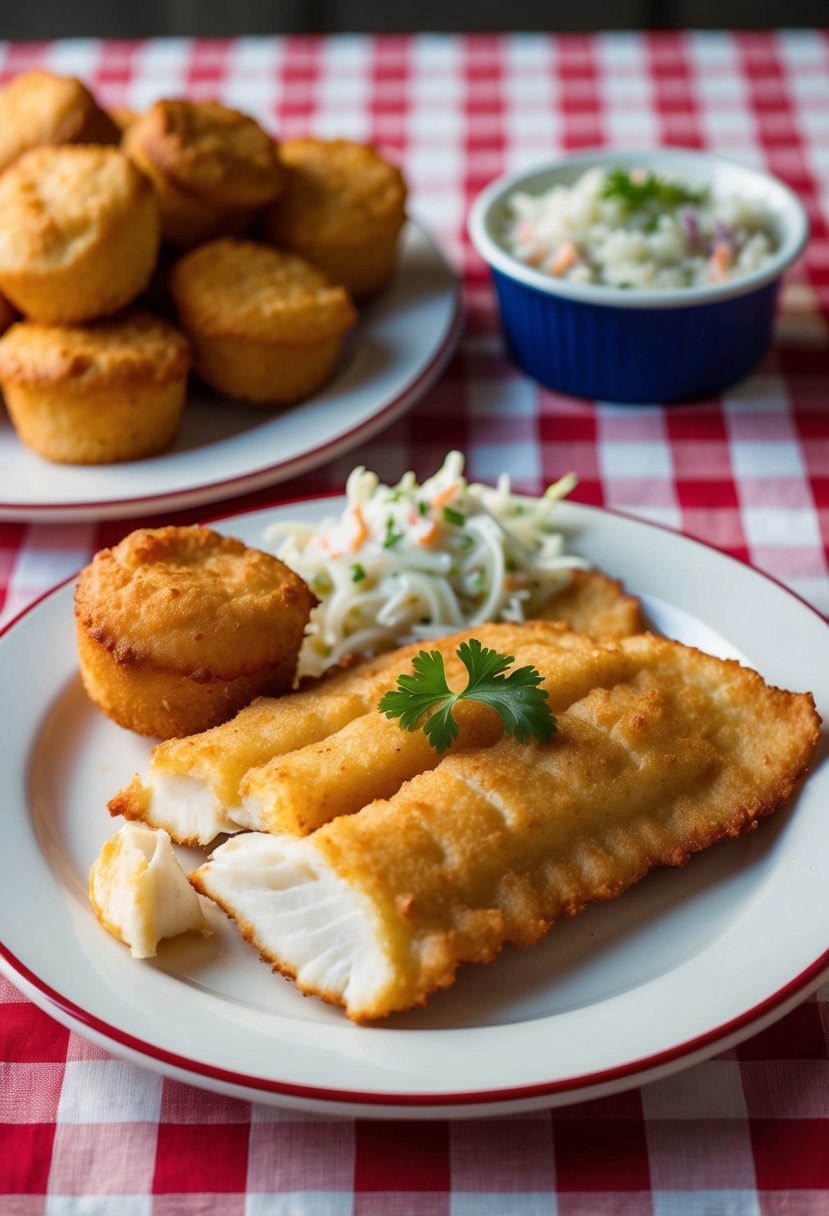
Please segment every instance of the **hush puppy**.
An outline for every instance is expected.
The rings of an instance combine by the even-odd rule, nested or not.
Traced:
[[[115,123],[98,105],[88,88],[79,79],[58,75],[40,68],[16,75],[0,92],[0,171],[12,164],[21,154],[35,147],[64,144],[118,144],[121,132]]]
[[[84,326],[50,326],[28,321],[17,322],[0,340],[0,379],[10,418],[21,440],[45,459],[61,463],[98,464],[142,458],[163,450],[177,433],[184,402],[190,358],[188,342],[175,327],[147,313],[138,311]]]
[[[24,154],[0,178],[0,289],[19,310],[32,319],[47,323],[76,323],[109,315],[128,305],[146,286],[155,268],[159,245],[158,205],[150,183],[117,148],[69,145],[34,149]]]
[[[163,238],[180,249],[188,249],[217,235],[244,233],[263,209],[275,201],[284,187],[285,173],[272,140],[252,117],[214,102],[195,102],[180,100],[160,100],[126,127],[123,149],[154,185],[160,203]]]
[[[302,255],[323,271],[333,282],[343,284],[354,298],[360,299],[375,293],[385,285],[392,273],[397,239],[405,217],[406,187],[401,173],[372,147],[345,140],[325,140],[306,138],[283,142],[279,154],[289,173],[285,193],[265,219],[265,232],[273,243]]]
[[[356,312],[344,288],[330,285],[324,276],[303,259],[254,242],[225,238],[192,250],[175,264],[169,281],[181,324],[192,343],[195,369],[206,382],[223,394],[257,403],[291,403],[304,398],[323,385],[332,373],[345,332],[356,322]]]
[[[292,687],[300,644],[315,599],[305,583],[276,558],[204,527],[167,527],[134,531],[113,548],[100,551],[80,574],[74,599],[81,673],[87,693],[105,715],[139,734],[164,738],[198,733],[230,718],[257,695],[282,693]]]

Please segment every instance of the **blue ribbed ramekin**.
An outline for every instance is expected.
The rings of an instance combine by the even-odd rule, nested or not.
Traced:
[[[802,252],[809,232],[803,205],[787,187],[769,175],[710,154],[668,149],[647,152],[595,152],[569,157],[552,165],[498,179],[479,196],[470,212],[469,229],[474,246],[490,266],[508,351],[519,368],[542,384],[568,394],[624,403],[666,403],[715,395],[749,374],[767,351],[772,338],[776,301],[782,275]],[[622,289],[563,281],[522,263],[506,250],[507,200],[514,192],[541,193],[557,183],[569,184],[593,166],[643,168],[710,188],[713,195],[761,198],[772,216],[777,238],[777,251],[761,269],[729,283],[667,291]]]

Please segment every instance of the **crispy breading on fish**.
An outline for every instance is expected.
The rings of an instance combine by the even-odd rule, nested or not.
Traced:
[[[644,625],[640,602],[636,597],[626,594],[620,582],[597,570],[582,570],[572,569],[569,582],[553,594],[538,614],[540,619],[565,621],[573,631],[597,637],[608,636],[628,636],[643,631]]]
[[[109,813],[164,829],[177,844],[205,845],[223,833],[265,822],[266,811],[255,810],[255,798],[245,811],[236,810],[242,799],[241,784],[248,771],[264,765],[273,758],[319,744],[375,706],[423,646],[440,651],[451,663],[459,642],[474,635],[483,645],[509,652],[532,637],[549,637],[555,627],[550,619],[519,624],[483,624],[435,642],[416,643],[340,671],[289,697],[260,697],[225,724],[186,738],[168,740],[154,748],[146,777],[137,776],[109,802]],[[575,570],[573,586],[559,593],[570,622],[577,619],[581,631],[598,637],[605,632],[623,632],[641,628],[636,599],[626,595],[617,582],[596,570]],[[621,601],[620,613],[614,614],[613,602]]]
[[[771,688],[753,671],[649,634],[613,643],[632,667],[616,681],[591,689],[558,715],[558,731],[547,744],[502,739],[490,747],[460,752],[403,784],[396,794],[332,821],[306,837],[249,833],[226,842],[190,878],[195,888],[222,906],[261,955],[302,990],[343,1006],[349,1017],[362,1023],[424,1003],[431,992],[452,985],[460,963],[490,962],[507,942],[528,946],[543,937],[558,918],[578,914],[586,905],[618,896],[657,865],[683,865],[695,851],[751,830],[786,798],[805,771],[819,736],[820,721],[811,696]]]
[[[107,804],[111,815],[145,822],[148,826],[165,829],[175,843],[194,845],[209,844],[219,834],[239,830],[230,813],[239,802],[241,781],[249,770],[287,752],[319,742],[369,710],[373,710],[383,693],[393,686],[398,675],[410,666],[421,645],[416,643],[334,674],[303,691],[279,698],[259,698],[229,722],[197,735],[164,741],[153,749],[146,781],[137,776]],[[450,673],[458,643],[474,635],[486,645],[507,649],[523,638],[554,636],[562,628],[554,622],[533,622],[522,624],[484,624],[429,644],[446,656]]]
[[[339,815],[354,813],[369,802],[393,795],[403,782],[439,764],[440,758],[422,730],[406,733],[376,710],[364,714],[319,742],[276,756],[265,765],[248,770],[240,785],[241,803],[228,811],[236,825],[255,830],[307,834]],[[633,661],[619,648],[555,626],[528,640],[509,638],[515,667],[531,666],[545,673],[544,685],[551,711],[555,714],[585,695],[592,688],[617,682],[633,671]],[[487,705],[473,700],[458,703],[455,709],[460,730],[451,752],[492,745],[502,735],[502,718]],[[445,660],[449,687],[463,689],[468,674],[455,654]]]
[[[306,835],[338,815],[355,813],[373,799],[392,796],[406,780],[438,764],[441,758],[422,731],[403,734],[397,722],[388,719],[376,711],[363,714],[324,740],[273,758],[266,765],[247,771],[240,788],[242,802],[231,810],[233,822],[239,827]],[[503,733],[502,719],[493,708],[472,701],[459,703],[455,711],[460,731],[451,751],[492,745]]]
[[[273,756],[324,738],[367,710],[394,677],[386,655],[320,682],[316,687],[284,698],[259,697],[228,722],[194,736],[167,740],[153,748],[146,781],[137,776],[108,802],[110,815],[143,821],[153,828],[165,828],[176,843],[197,845],[210,843],[219,833],[238,831],[238,825],[228,818],[227,809],[238,802],[240,782],[250,767],[263,764]]]

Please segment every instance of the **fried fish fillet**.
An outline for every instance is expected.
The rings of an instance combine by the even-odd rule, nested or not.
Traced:
[[[210,843],[219,833],[238,831],[238,826],[228,816],[227,810],[238,801],[240,782],[250,767],[264,763],[273,756],[325,737],[367,710],[394,680],[388,656],[381,656],[353,669],[339,673],[308,690],[283,698],[259,697],[228,722],[194,736],[167,740],[153,748],[146,782],[137,776],[108,802],[109,813],[167,830],[176,843],[197,845]]]
[[[326,678],[306,690],[281,698],[260,697],[227,723],[194,736],[168,740],[153,749],[146,779],[136,775],[130,783],[108,802],[110,813],[166,830],[177,844],[205,845],[219,834],[237,832],[241,824],[232,817],[241,800],[240,786],[245,773],[279,756],[322,741],[376,706],[379,699],[392,685],[422,647],[417,643],[380,656]],[[562,607],[586,633],[594,619],[596,635],[640,627],[637,601],[624,594],[620,584],[598,571],[577,571],[572,590],[564,589],[553,597],[563,596]],[[510,652],[523,639],[549,636],[554,623],[550,619],[522,624],[485,624],[427,645],[452,657],[459,641],[475,635],[483,644]],[[244,811],[241,823],[259,822]]]
[[[538,615],[540,619],[565,621],[574,632],[587,634],[593,637],[628,636],[642,631],[644,627],[640,603],[636,597],[626,594],[620,582],[597,570],[573,569],[568,583],[550,597]]]
[[[240,786],[241,803],[229,811],[236,826],[250,829],[306,835],[337,816],[354,813],[376,798],[391,796],[407,779],[436,766],[440,758],[422,730],[402,735],[399,724],[374,711],[360,716],[322,741],[273,758],[268,764],[249,770]],[[460,731],[451,751],[491,745],[504,733],[498,713],[486,705],[469,701],[459,703],[455,712]]]
[[[490,962],[507,941],[528,946],[544,936],[558,918],[578,914],[588,903],[615,898],[657,865],[683,865],[693,852],[752,829],[788,796],[807,766],[818,739],[820,721],[811,696],[772,689],[753,671],[649,634],[614,643],[634,668],[617,681],[591,690],[558,715],[558,730],[547,745],[503,739],[489,747],[458,753],[402,785],[394,796],[337,818],[306,837],[249,833],[226,842],[190,878],[195,888],[222,906],[266,960],[306,992],[343,1006],[349,1018],[362,1022],[421,1005],[432,991],[451,985],[461,962]]]
[[[167,740],[153,748],[146,783],[138,775],[107,804],[110,814],[144,822],[149,826],[166,830],[177,844],[208,845],[220,833],[239,831],[239,825],[230,815],[239,802],[241,781],[249,770],[276,756],[324,739],[358,717],[375,708],[382,694],[393,686],[398,675],[407,670],[421,646],[416,644],[385,654],[323,680],[306,690],[281,698],[259,697],[229,722],[194,736]],[[519,637],[552,637],[562,629],[556,622],[533,621],[522,624],[485,624],[438,641],[432,646],[445,656],[450,674],[461,666],[453,654],[460,641],[475,634],[484,644],[502,648],[512,646]]]
[[[437,765],[441,759],[421,730],[406,733],[376,710],[363,714],[319,742],[276,756],[265,765],[249,769],[240,783],[241,802],[228,812],[236,825],[255,830],[306,835],[338,815],[354,813],[371,801],[393,795],[403,782]],[[632,674],[634,662],[617,647],[550,624],[544,633],[529,640],[509,638],[515,667],[529,666],[545,673],[544,686],[552,713],[562,711],[595,687],[611,684]],[[502,720],[495,710],[477,701],[464,701],[455,706],[460,732],[451,749],[454,753],[495,743],[503,733]],[[457,656],[445,660],[449,687],[463,688],[467,673]]]

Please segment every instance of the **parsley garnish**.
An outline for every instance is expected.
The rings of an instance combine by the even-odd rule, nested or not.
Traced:
[[[462,527],[466,521],[466,517],[460,512],[452,508],[444,506],[442,510],[442,515],[444,522],[455,526]]]
[[[396,529],[393,517],[389,516],[386,521],[386,529],[383,544],[383,548],[390,548],[403,539],[404,533]]]
[[[430,743],[439,754],[446,751],[457,736],[459,728],[452,714],[455,703],[461,699],[477,700],[494,708],[502,718],[505,732],[524,744],[531,736],[545,743],[556,730],[556,723],[547,703],[547,692],[539,687],[543,681],[541,674],[529,665],[504,674],[515,658],[482,646],[479,640],[473,638],[460,644],[457,653],[468,673],[468,684],[462,692],[453,692],[447,684],[443,659],[438,651],[420,651],[413,661],[414,675],[403,674],[398,677],[395,690],[389,691],[381,698],[378,709],[390,719],[399,718],[401,729],[415,731],[427,713],[423,728]]]
[[[629,210],[638,210],[652,205],[668,209],[684,204],[699,204],[705,201],[709,192],[704,188],[697,190],[678,182],[668,180],[650,172],[640,180],[631,176],[631,172],[620,167],[607,172],[602,192],[604,198],[619,198]]]
[[[361,564],[357,562],[351,564],[350,568],[352,580],[355,583],[363,580],[366,578],[366,574],[365,570]]]

